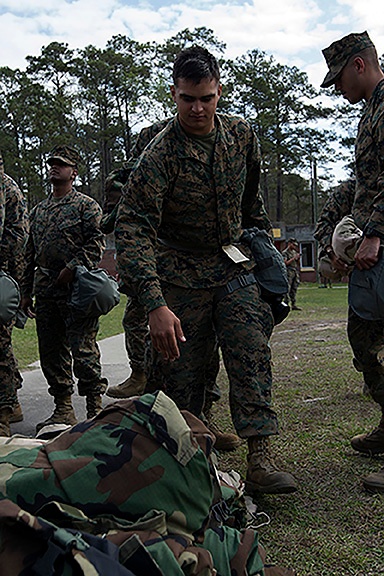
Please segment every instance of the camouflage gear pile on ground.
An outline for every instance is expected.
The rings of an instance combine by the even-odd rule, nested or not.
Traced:
[[[134,574],[177,576],[188,575],[207,576],[219,573],[223,576],[264,575],[263,563],[259,554],[257,531],[224,525],[223,511],[229,509],[222,501],[225,490],[221,493],[209,459],[213,438],[202,422],[188,413],[181,414],[171,400],[160,392],[112,404],[93,419],[81,423],[47,443],[28,448],[15,442],[0,445],[0,493],[5,500],[0,503],[1,547],[0,562],[10,559],[18,565],[37,562],[42,570],[52,567],[52,559],[69,551],[73,559],[67,561],[70,567],[83,553],[91,561],[106,559],[100,553],[95,559],[95,550],[82,547],[84,541],[99,549],[100,540],[92,540],[92,536],[103,536],[105,544],[102,552],[117,560]],[[271,568],[265,571],[265,575],[281,574],[292,575],[291,571],[275,571]],[[60,530],[51,527],[51,536],[45,533],[48,527],[46,521],[53,522]],[[18,541],[17,551],[11,544]],[[48,540],[50,555],[45,546]],[[230,498],[236,498],[232,489]]]
[[[15,281],[20,282],[24,268],[24,252],[29,229],[27,208],[25,199],[18,186],[8,175],[0,173],[1,190],[5,195],[5,211],[3,231],[0,244],[0,269],[10,274]],[[21,387],[22,380],[12,346],[12,331],[14,324],[14,319],[4,324],[0,323],[0,408],[7,406],[13,408],[17,403],[17,389]]]
[[[100,354],[96,341],[98,326],[98,320],[94,318],[75,318],[68,304],[69,285],[57,286],[56,281],[59,274],[65,267],[72,270],[78,265],[82,265],[89,269],[97,267],[105,247],[105,238],[100,229],[101,209],[97,202],[84,194],[73,190],[59,200],[50,196],[32,209],[30,217],[30,233],[26,250],[26,269],[21,286],[23,296],[36,296],[36,321],[42,370],[49,384],[49,392],[56,397],[73,393],[72,360],[72,352],[74,373],[78,380],[79,394],[84,395],[90,392],[101,393],[105,391],[106,383],[101,377]]]
[[[261,300],[258,285],[253,284],[220,298],[219,293],[228,282],[251,272],[254,262],[250,249],[239,242],[245,227],[271,228],[259,191],[260,152],[256,137],[246,122],[239,118],[226,115],[217,115],[215,138],[211,154],[194,139],[186,135],[175,117],[148,145],[133,170],[120,203],[116,232],[118,270],[123,281],[138,298],[148,312],[165,304],[180,318],[186,340],[180,348],[181,358],[173,363],[164,363],[158,353],[153,353],[153,380],[156,385],[163,384],[168,393],[180,406],[200,415],[204,399],[204,362],[217,336],[231,384],[231,410],[237,431],[242,438],[254,434],[276,434],[277,418],[271,407],[271,378],[269,339],[274,325],[270,307]],[[234,263],[221,248],[227,245],[237,246],[248,259],[240,263]]]

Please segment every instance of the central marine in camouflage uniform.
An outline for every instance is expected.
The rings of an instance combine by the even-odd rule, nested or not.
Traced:
[[[78,317],[69,307],[68,299],[76,265],[82,265],[89,269],[96,268],[102,256],[105,245],[104,234],[100,231],[101,208],[95,200],[75,190],[73,186],[80,157],[76,150],[68,146],[58,146],[51,151],[47,161],[50,167],[49,176],[52,186],[52,194],[31,210],[30,221],[31,229],[26,251],[26,268],[22,284],[22,307],[32,317],[32,294],[36,300],[36,323],[42,371],[47,380],[50,394],[54,397],[55,411],[49,419],[37,425],[37,430],[48,424],[59,423],[74,424],[76,420],[71,401],[74,385],[72,374],[72,358],[74,375],[78,378],[79,395],[86,396],[87,417],[91,417],[101,410],[101,395],[105,392],[107,381],[101,376],[100,353],[96,340],[98,329],[98,318]]]
[[[358,269],[367,270],[374,266],[381,255],[381,248],[384,238],[384,74],[379,63],[376,50],[368,34],[366,32],[359,34],[351,34],[333,43],[323,51],[329,70],[323,82],[322,87],[334,86],[352,104],[357,104],[363,100],[367,103],[360,121],[355,147],[355,166],[356,184],[351,213],[357,227],[363,230],[363,239],[355,255],[355,262]],[[377,353],[384,345],[384,321],[370,321],[360,318],[350,307],[348,319],[348,337],[354,353],[354,363],[357,369],[363,372],[365,381],[374,400],[379,404],[382,414],[378,427],[370,433],[354,437],[351,442],[354,449],[362,453],[373,454],[384,453],[384,368],[378,360]],[[367,489],[384,492],[384,467],[380,472],[371,474],[362,481]],[[335,268],[340,266],[333,252],[332,246],[328,246],[326,250]]]
[[[24,251],[28,233],[28,213],[25,198],[16,183],[8,175],[4,173],[1,155],[0,156],[0,185],[1,193],[0,198],[4,194],[3,206],[5,209],[3,229],[0,244],[0,269],[10,274],[16,281],[20,282],[24,266]],[[9,423],[22,420],[23,416],[17,396],[17,391],[21,386],[22,380],[12,346],[12,330],[15,322],[14,318],[5,324],[0,323],[0,435],[10,435]]]
[[[149,368],[146,358],[148,335],[148,313],[136,295],[129,293],[122,322],[125,336],[125,345],[131,369],[129,377],[119,384],[108,388],[106,395],[113,398],[126,398],[144,393],[147,384],[147,390],[151,391],[157,387],[157,383],[152,381],[151,376],[146,374]],[[171,119],[165,119],[142,129],[139,134],[132,153],[132,158],[119,169],[114,170],[107,178],[105,187],[106,195],[104,206],[105,215],[102,220],[102,230],[106,233],[110,233],[115,224],[115,215],[121,196],[122,189],[128,178],[135,161],[154,137],[166,127]],[[206,395],[203,412],[216,439],[215,446],[217,450],[234,450],[239,446],[240,440],[237,436],[229,432],[222,432],[213,420],[212,409],[213,402],[222,396],[216,382],[220,367],[219,351],[217,345],[213,351],[212,355],[208,356],[205,367]],[[120,288],[124,292],[124,287]]]
[[[194,47],[180,53],[174,63],[172,94],[179,113],[148,146],[138,161],[123,192],[115,231],[119,274],[126,285],[136,293],[149,315],[149,324],[154,354],[152,366],[155,378],[179,407],[200,416],[205,396],[204,365],[218,338],[230,384],[230,405],[233,422],[239,436],[248,440],[249,447],[247,485],[250,491],[258,490],[269,493],[290,492],[296,489],[295,479],[289,474],[278,470],[271,457],[269,437],[278,432],[277,417],[271,406],[272,379],[269,340],[273,327],[273,316],[269,306],[262,298],[252,270],[255,264],[249,249],[241,243],[243,228],[256,226],[268,230],[272,227],[259,194],[260,154],[258,142],[250,126],[241,118],[215,113],[222,90],[218,65],[214,57],[204,48]]]

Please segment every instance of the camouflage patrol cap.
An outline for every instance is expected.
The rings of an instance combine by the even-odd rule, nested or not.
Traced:
[[[54,160],[59,160],[70,166],[77,167],[81,162],[81,156],[75,148],[65,145],[58,145],[53,148],[50,152],[48,156],[47,162],[50,166]]]
[[[346,65],[350,57],[369,47],[374,47],[374,46],[366,31],[362,33],[352,33],[334,42],[322,51],[325,59],[328,66],[329,70],[321,86],[323,89],[329,87],[334,84],[336,79]]]

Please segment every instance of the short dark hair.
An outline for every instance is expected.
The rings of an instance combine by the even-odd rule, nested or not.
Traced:
[[[193,46],[180,52],[176,58],[173,68],[173,81],[175,86],[177,86],[177,81],[181,78],[192,81],[196,84],[200,83],[202,79],[208,78],[210,80],[214,79],[219,82],[220,78],[220,71],[218,63],[215,57],[205,48],[198,46]]]

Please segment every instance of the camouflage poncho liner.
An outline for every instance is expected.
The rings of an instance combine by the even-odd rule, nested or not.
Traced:
[[[182,414],[164,393],[159,392],[111,404],[93,419],[80,423],[45,444],[29,447],[15,445],[17,438],[0,446],[0,491],[4,500],[0,502],[0,564],[28,549],[25,563],[40,557],[41,545],[33,547],[31,542],[44,537],[47,520],[62,528],[56,539],[73,543],[63,549],[78,557],[76,539],[67,529],[75,529],[80,541],[91,534],[105,538],[118,547],[120,562],[131,569],[127,574],[137,574],[129,563],[127,550],[139,549],[149,557],[155,568],[146,570],[145,575],[212,575],[234,576],[263,574],[263,564],[258,551],[258,536],[254,530],[239,530],[210,519],[210,512],[214,497],[214,479],[209,457],[214,439],[202,422],[187,412]],[[17,541],[23,543],[15,549],[10,545],[9,525]],[[82,572],[86,574],[118,573],[111,570]],[[60,572],[41,572],[45,574],[78,574],[64,569]],[[24,532],[29,531],[36,531],[30,541]],[[17,539],[22,523],[22,538]],[[86,557],[76,561],[86,563]]]
[[[176,533],[184,533],[191,535],[202,528],[212,500],[212,484],[208,462],[206,456],[197,443],[181,414],[175,409],[172,401],[161,392],[157,396],[145,395],[139,400],[120,402],[107,407],[99,417],[79,423],[70,430],[40,448],[15,450],[13,446],[1,446],[0,451],[0,493],[34,514],[43,505],[51,501],[56,501],[70,504],[82,510],[86,515],[111,514],[121,518],[136,519],[152,509],[157,509],[160,503]],[[200,494],[191,507],[190,494]],[[207,436],[206,442],[210,446],[212,442],[211,436]]]

